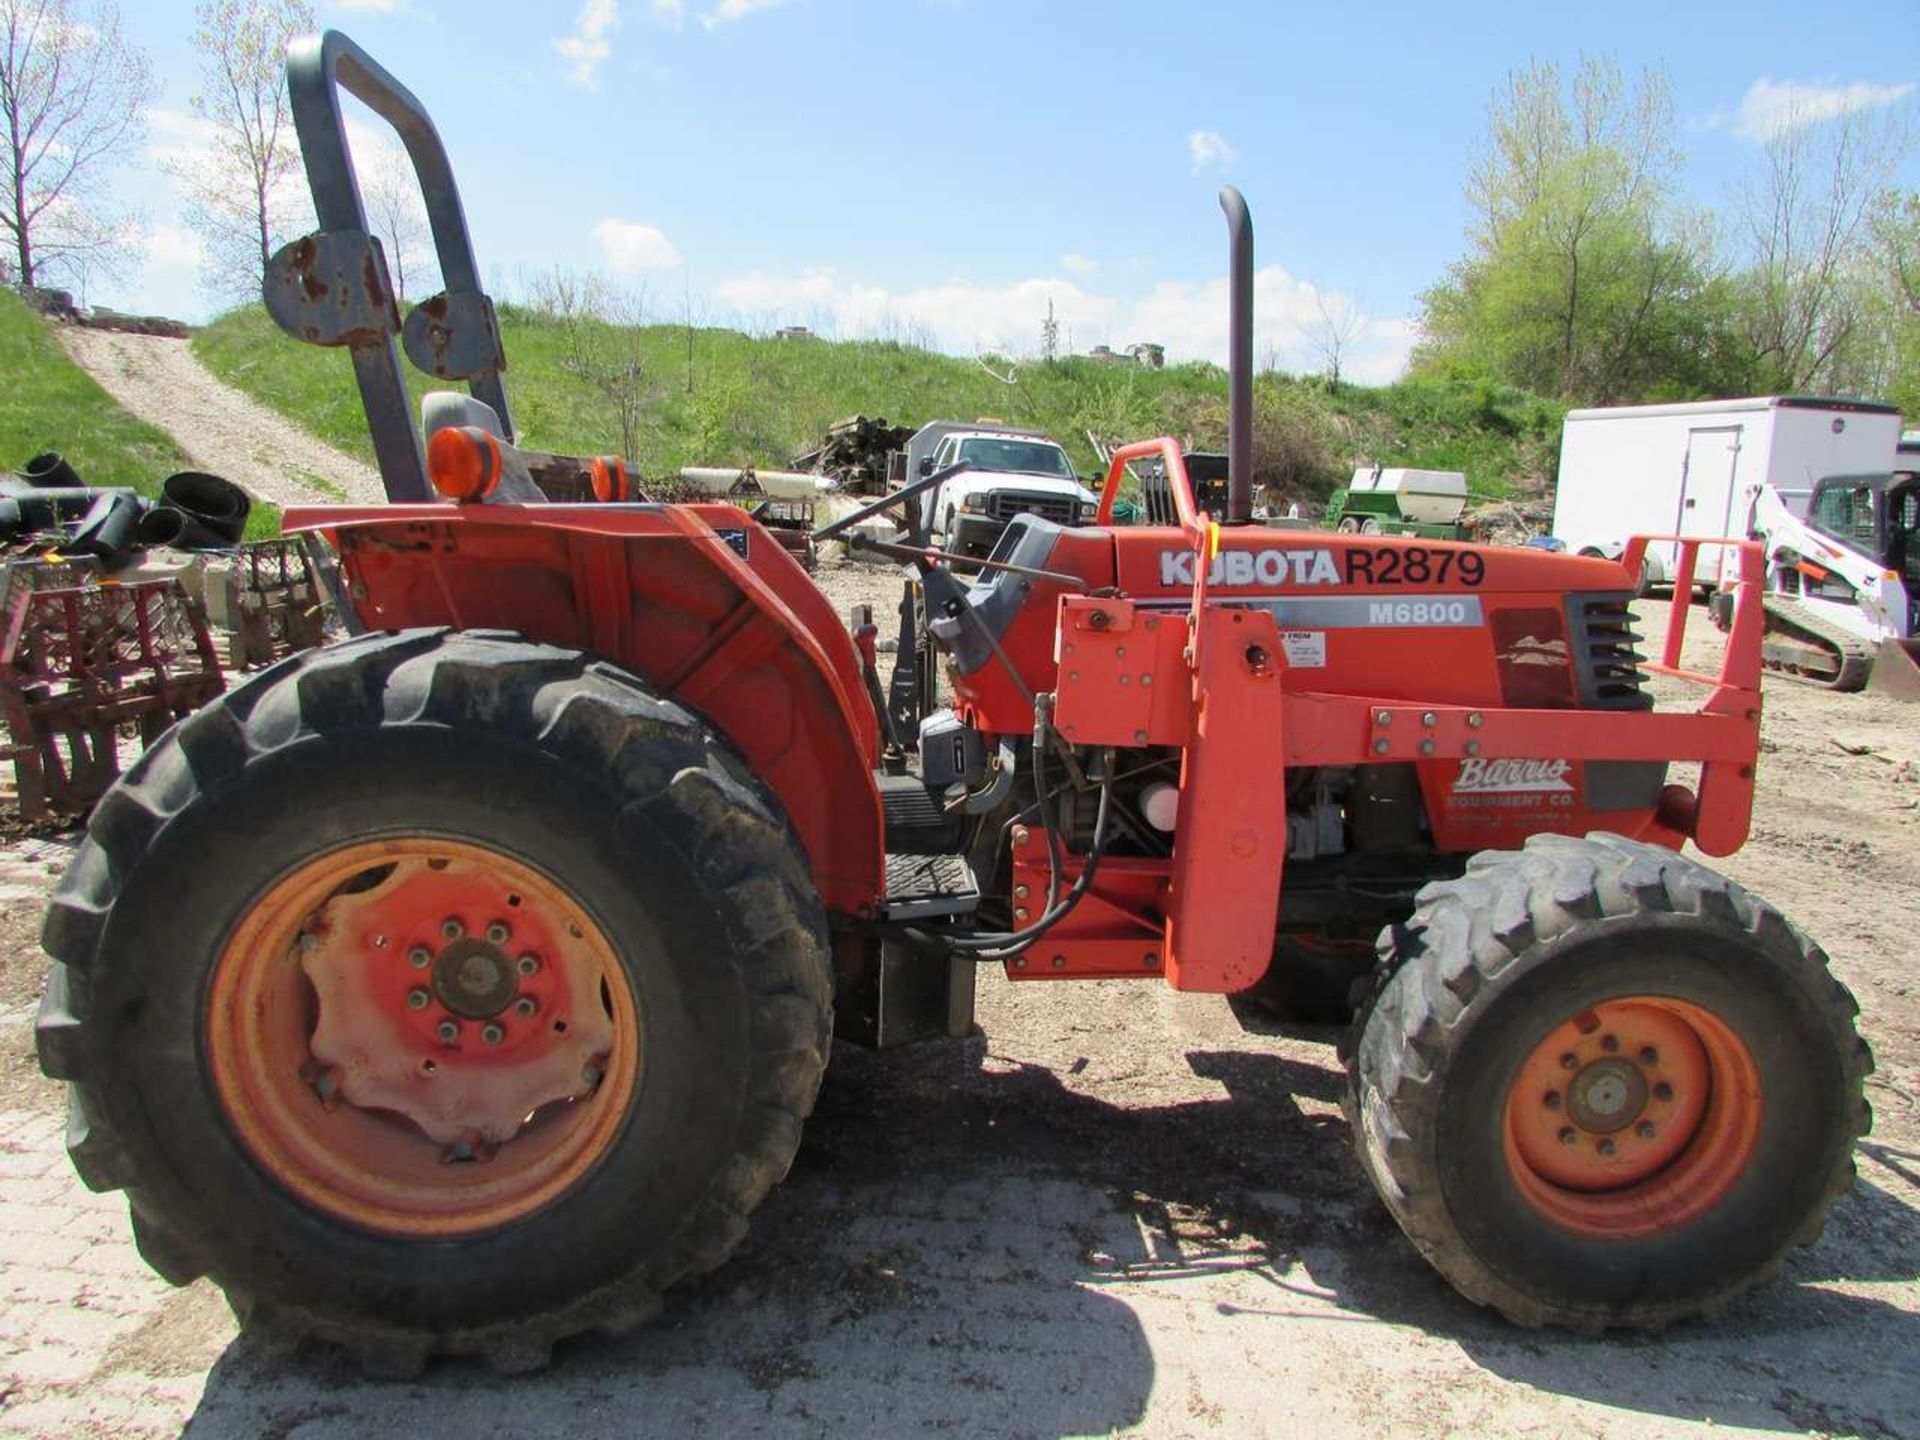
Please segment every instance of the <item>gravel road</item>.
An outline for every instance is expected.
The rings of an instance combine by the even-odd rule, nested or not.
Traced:
[[[0,1434],[30,1436],[338,1437],[655,1436],[1081,1435],[1530,1437],[1809,1434],[1920,1437],[1920,1000],[1912,962],[1920,900],[1920,708],[1820,693],[1771,679],[1754,841],[1725,867],[1821,938],[1858,997],[1880,1067],[1869,1088],[1878,1116],[1853,1193],[1776,1284],[1715,1324],[1683,1325],[1662,1338],[1596,1339],[1519,1331],[1458,1298],[1403,1241],[1352,1162],[1329,1034],[1244,1031],[1225,1001],[1131,981],[1055,987],[982,974],[978,1033],[966,1042],[880,1054],[838,1050],[792,1177],[769,1200],[744,1251],[633,1338],[571,1343],[547,1373],[507,1382],[469,1364],[442,1365],[414,1384],[368,1384],[326,1355],[276,1353],[236,1336],[217,1293],[204,1283],[172,1291],[138,1265],[118,1200],[81,1191],[60,1151],[60,1096],[31,1065],[29,1023],[41,980],[34,900],[66,857],[59,844],[8,848],[1,863],[0,1218],[7,1261],[0,1311]],[[897,591],[889,571],[846,568],[825,576],[837,603],[868,597],[886,616]],[[1715,645],[1696,610],[1695,664]]]
[[[197,468],[228,478],[261,499],[280,505],[384,502],[385,493],[374,469],[305,434],[284,418],[213,376],[196,358],[185,340],[64,326],[58,332],[69,354],[130,413],[168,432]]]

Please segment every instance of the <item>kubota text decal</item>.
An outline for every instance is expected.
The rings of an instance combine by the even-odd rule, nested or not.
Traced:
[[[1222,588],[1300,586],[1461,584],[1470,588],[1481,585],[1485,577],[1485,559],[1472,552],[1414,546],[1393,546],[1376,549],[1355,546],[1342,551],[1339,560],[1331,549],[1319,548],[1227,549],[1212,558],[1208,573],[1208,586]],[[1192,586],[1195,576],[1195,552],[1185,548],[1162,550],[1160,557],[1160,578],[1163,586]]]

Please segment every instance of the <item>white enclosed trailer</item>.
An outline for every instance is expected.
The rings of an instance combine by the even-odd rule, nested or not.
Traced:
[[[1747,536],[1752,508],[1763,486],[1771,486],[1789,507],[1802,510],[1817,478],[1833,474],[1889,471],[1902,428],[1897,410],[1872,402],[1786,397],[1763,397],[1719,401],[1574,410],[1564,424],[1552,533],[1574,553],[1617,558],[1630,535]],[[1647,583],[1671,583],[1677,547],[1657,542],[1647,552]],[[1698,575],[1703,584],[1717,579],[1720,557],[1703,554]]]

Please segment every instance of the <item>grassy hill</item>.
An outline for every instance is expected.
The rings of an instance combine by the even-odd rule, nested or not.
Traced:
[[[1082,359],[1018,364],[1011,384],[979,363],[888,342],[762,339],[723,329],[652,326],[622,333],[620,343],[645,373],[640,471],[654,475],[689,464],[780,466],[814,445],[828,426],[853,414],[881,415],[897,424],[987,416],[1044,430],[1069,447],[1083,472],[1096,467],[1088,429],[1113,442],[1169,432],[1205,449],[1224,446],[1226,377],[1216,366],[1195,363],[1154,371],[1104,366]],[[1364,462],[1464,470],[1478,495],[1494,497],[1534,488],[1550,477],[1564,408],[1524,392],[1473,382],[1425,378],[1377,388],[1343,385],[1331,393],[1321,380],[1263,374],[1256,385],[1256,469],[1281,498],[1319,498]],[[194,350],[214,372],[349,453],[372,458],[347,355],[294,343],[256,307],[232,312],[195,334]],[[502,306],[500,318],[510,367],[507,382],[517,428],[532,446],[572,453],[605,453],[622,448],[614,406],[567,367],[567,331],[557,321],[520,307]],[[413,374],[416,397],[427,381]]]
[[[50,326],[13,292],[0,287],[0,373],[7,381],[0,389],[0,470],[16,470],[37,454],[51,450],[63,454],[86,486],[131,488],[144,495],[157,495],[167,475],[192,467],[170,436],[124,411],[95,380],[69,358]],[[257,503],[248,525],[250,539],[279,533],[279,514],[273,507]]]

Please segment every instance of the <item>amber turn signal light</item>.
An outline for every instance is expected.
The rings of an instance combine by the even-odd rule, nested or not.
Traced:
[[[593,458],[590,463],[592,489],[596,500],[603,503],[627,501],[631,496],[627,469],[624,461],[618,457],[603,456]]]
[[[491,433],[477,426],[445,427],[437,432],[429,440],[427,456],[429,479],[439,493],[458,502],[472,502],[484,499],[497,487],[501,471],[501,459],[498,441]]]

